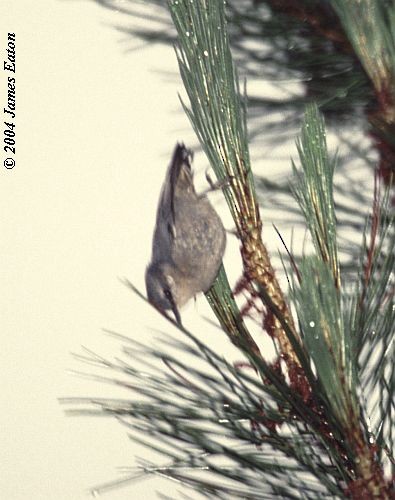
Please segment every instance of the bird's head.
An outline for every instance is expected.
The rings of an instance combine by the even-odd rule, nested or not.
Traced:
[[[181,324],[179,309],[191,298],[196,294],[187,280],[169,263],[162,262],[152,263],[147,267],[145,277],[147,293],[149,302],[161,311],[172,310],[176,319],[177,323]]]

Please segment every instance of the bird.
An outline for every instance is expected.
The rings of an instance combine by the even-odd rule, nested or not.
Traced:
[[[158,206],[152,244],[152,257],[145,274],[146,287],[148,300],[155,308],[165,314],[167,310],[172,310],[177,324],[182,325],[179,310],[191,299],[201,292],[207,292],[212,285],[219,271],[226,247],[226,232],[221,220],[209,201],[205,193],[199,195],[195,190],[192,170],[193,152],[182,143],[177,143],[163,183]]]

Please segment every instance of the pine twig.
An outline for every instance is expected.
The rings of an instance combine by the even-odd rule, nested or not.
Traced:
[[[246,115],[245,103],[240,96],[239,85],[229,46],[224,8],[222,2],[175,0],[169,2],[171,15],[178,34],[178,44],[177,55],[181,74],[190,102],[190,109],[184,104],[184,108],[219,181],[227,180],[229,185],[223,191],[235,222],[237,233],[241,243],[241,252],[245,275],[248,280],[265,289],[297,338],[297,334],[292,316],[276,277],[265,246],[262,240],[262,226],[250,164],[247,136]],[[276,339],[287,362],[299,366],[299,361],[278,318],[268,311],[265,323],[269,334]]]

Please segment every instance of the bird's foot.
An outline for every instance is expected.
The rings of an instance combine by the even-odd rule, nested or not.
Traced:
[[[205,172],[205,176],[208,183],[210,187],[199,194],[199,198],[206,196],[207,193],[228,187],[231,185],[230,178],[231,177],[226,177],[226,178],[215,181],[214,182],[208,172],[210,168],[211,167],[208,167]]]

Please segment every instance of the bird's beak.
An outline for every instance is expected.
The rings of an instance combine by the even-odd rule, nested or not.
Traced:
[[[182,325],[180,314],[176,305],[174,303],[172,306],[172,310],[174,314],[176,321],[179,326],[183,326]]]
[[[175,317],[176,321],[179,326],[183,326],[182,325],[180,314],[176,304],[173,297],[172,296],[170,303],[171,301],[171,305],[172,311]]]

